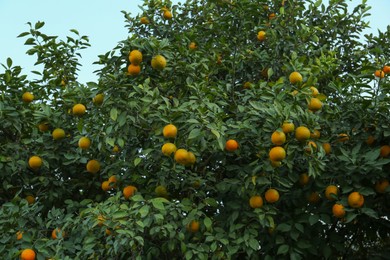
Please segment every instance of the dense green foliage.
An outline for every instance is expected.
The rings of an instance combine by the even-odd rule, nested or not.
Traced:
[[[318,256],[325,259],[364,258],[382,257],[389,253],[389,203],[390,188],[378,192],[374,184],[389,178],[390,159],[381,152],[381,147],[390,144],[390,83],[388,74],[383,79],[373,75],[390,60],[390,30],[359,39],[363,29],[368,26],[364,19],[369,9],[365,1],[350,12],[345,0],[331,1],[327,7],[319,1],[288,0],[284,1],[228,0],[192,1],[174,6],[168,1],[145,0],[137,17],[123,11],[130,36],[111,51],[99,56],[98,82],[81,83],[77,81],[78,59],[83,49],[89,46],[88,39],[72,29],[73,36],[63,40],[42,33],[43,22],[38,22],[21,35],[32,48],[26,53],[36,56],[44,70],[34,72],[38,79],[30,80],[8,59],[0,76],[0,175],[2,182],[0,190],[0,254],[6,259],[16,259],[24,248],[34,248],[38,259],[154,259],[158,258],[189,259],[289,259],[308,259]],[[271,163],[268,154],[272,147],[271,136],[287,120],[321,133],[321,137],[310,137],[316,147],[297,141],[291,132],[284,146],[287,156],[279,166]],[[196,164],[184,167],[160,152],[162,145],[169,141],[196,154]],[[129,52],[138,49],[143,55],[140,75],[128,76]],[[311,85],[319,89],[323,107],[317,112],[307,110],[312,96]],[[348,195],[355,190],[365,197],[363,208],[352,208],[348,203]],[[159,54],[167,59],[167,68],[155,71],[150,64],[153,57]],[[177,138],[165,139],[162,130],[169,122],[178,127]],[[266,202],[263,194],[271,187],[279,190],[280,198],[276,203]],[[252,209],[248,202],[252,195],[261,195],[265,201],[261,208]],[[104,192],[100,185],[114,174],[117,178],[116,187]],[[332,208],[335,203],[344,204],[346,215],[342,218],[333,217]],[[87,172],[86,163],[93,159],[100,161],[101,169],[95,174]],[[330,200],[323,192],[330,183],[339,187],[339,193]],[[72,114],[72,107],[79,102],[87,107],[87,113],[79,117]],[[43,159],[43,165],[35,170],[27,163],[34,154]],[[134,185],[138,190],[129,200],[123,197],[123,187]],[[301,72],[304,80],[294,85],[288,81],[292,71]],[[225,141],[235,139],[240,147],[234,152],[225,151]],[[90,137],[91,147],[84,150],[77,146],[82,136]],[[64,129],[66,137],[55,141],[51,133],[56,128]],[[22,102],[22,94],[27,91],[35,96],[33,103]],[[200,223],[199,232],[191,232],[187,226],[194,220]],[[156,186],[166,186],[167,196],[157,196]],[[307,173],[310,178],[306,185],[299,184],[301,173]],[[56,227],[66,232],[52,240],[51,233]],[[173,13],[173,19],[163,18],[164,6]],[[97,94],[104,94],[104,103],[92,102]],[[330,143],[333,151],[326,155],[323,143]],[[258,41],[258,31],[266,31],[265,41]],[[37,126],[44,123],[49,126],[49,131],[42,131]],[[29,204],[25,198],[30,194],[37,200]],[[340,134],[347,134],[348,140],[340,142]],[[23,231],[23,239],[17,240],[17,231]],[[140,17],[148,17],[149,23],[142,23]],[[369,136],[375,140],[372,144],[365,143]],[[196,48],[188,48],[191,42],[196,43]],[[249,89],[243,86],[250,81]]]

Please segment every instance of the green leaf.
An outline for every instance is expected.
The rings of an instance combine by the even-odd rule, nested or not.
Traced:
[[[199,128],[194,128],[189,134],[188,139],[193,139],[197,137],[201,134],[201,132]]]
[[[7,64],[8,68],[11,68],[12,64],[12,59],[11,58],[7,58]]]
[[[289,250],[289,246],[287,245],[283,245],[279,246],[279,247],[277,251],[277,255],[282,255],[286,254]]]
[[[110,118],[114,121],[116,121],[118,116],[118,110],[116,108],[112,108],[110,111]]]
[[[260,249],[260,245],[258,241],[256,239],[252,238],[249,240],[249,245],[252,249],[256,251]]]
[[[128,214],[126,211],[117,211],[112,214],[112,218],[115,220],[121,219],[129,215]]]
[[[319,220],[319,216],[317,215],[310,215],[309,220],[309,224],[312,225],[316,224]]]
[[[211,228],[212,224],[212,222],[210,218],[208,217],[206,217],[203,222],[204,222],[204,224],[207,230],[209,230]]]
[[[156,207],[154,208],[158,209],[162,211],[166,209],[165,208],[163,204],[160,200],[153,199],[151,200],[153,207]]]
[[[362,207],[361,212],[364,214],[370,217],[377,219],[379,218],[377,214],[377,212],[370,208],[363,208]]]
[[[150,207],[149,205],[145,205],[139,209],[139,214],[140,212],[141,218],[142,218],[146,217],[149,213]]]
[[[134,159],[134,166],[137,166],[142,160],[142,158],[138,157]]]
[[[35,30],[37,30],[43,27],[45,23],[46,22],[42,22],[38,21],[35,25]]]

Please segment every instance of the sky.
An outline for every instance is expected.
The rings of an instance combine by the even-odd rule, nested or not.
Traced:
[[[29,71],[37,69],[34,67],[35,57],[25,54],[29,46],[24,46],[25,38],[16,38],[20,33],[29,30],[27,22],[34,23],[38,21],[44,21],[46,25],[42,28],[42,32],[48,35],[57,35],[64,39],[67,35],[71,35],[69,29],[75,29],[79,31],[80,35],[87,35],[90,41],[91,47],[81,51],[83,58],[79,61],[82,65],[79,75],[79,81],[83,83],[90,81],[96,81],[97,78],[93,71],[98,69],[98,66],[91,64],[96,61],[98,55],[106,53],[115,47],[119,41],[127,38],[128,34],[126,29],[123,15],[120,11],[124,10],[134,15],[140,12],[139,6],[144,1],[140,0],[69,0],[65,1],[43,0],[0,0],[0,63],[5,64],[8,57],[11,57],[14,65],[18,65],[22,67],[24,73],[30,76]],[[386,19],[390,11],[390,0],[368,0],[367,3],[373,8],[369,11],[372,15],[369,18],[371,29],[364,32],[377,34],[377,29],[384,31],[390,23],[390,19]],[[361,2],[361,0],[351,0],[351,6],[355,6]],[[324,3],[329,1],[323,0]],[[0,71],[4,71],[1,67]],[[172,1],[176,3],[179,1]]]

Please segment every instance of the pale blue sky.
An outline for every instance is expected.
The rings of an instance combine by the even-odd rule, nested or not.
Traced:
[[[83,59],[79,62],[83,65],[79,74],[79,78],[80,82],[94,81],[98,78],[92,72],[99,68],[91,63],[97,60],[97,55],[105,53],[115,47],[118,41],[125,39],[128,35],[121,10],[129,11],[134,15],[139,12],[138,6],[144,1],[140,0],[69,0],[65,1],[45,0],[0,0],[0,63],[6,63],[6,58],[11,57],[16,65],[22,66],[24,73],[30,75],[29,71],[34,70],[33,66],[34,58],[25,54],[28,47],[23,45],[25,38],[16,38],[20,33],[28,30],[27,22],[45,21],[46,25],[43,29],[44,33],[64,37],[70,34],[69,29],[77,29],[81,35],[85,35],[89,36],[91,47],[82,51]],[[372,32],[376,35],[378,27],[383,32],[390,23],[389,13],[390,13],[390,0],[368,0],[368,4],[373,7],[369,12],[373,15],[369,18],[372,29],[365,32],[367,33]],[[361,2],[361,0],[352,0],[350,5],[355,6]],[[0,71],[4,70],[0,67]]]

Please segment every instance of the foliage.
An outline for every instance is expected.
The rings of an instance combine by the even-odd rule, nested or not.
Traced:
[[[0,77],[0,136],[0,174],[2,181],[0,192],[0,230],[3,236],[0,242],[0,253],[7,259],[16,259],[23,248],[34,248],[38,259],[113,259],[194,258],[307,259],[318,255],[325,259],[384,257],[389,251],[389,188],[379,192],[375,187],[380,180],[389,179],[390,159],[381,153],[381,147],[390,143],[390,82],[387,75],[383,78],[374,77],[374,71],[383,68],[389,59],[390,30],[360,39],[362,30],[368,26],[364,19],[369,9],[365,1],[350,12],[345,0],[331,1],[327,7],[319,1],[190,0],[174,6],[170,1],[145,0],[141,13],[135,16],[123,11],[130,36],[111,51],[99,56],[98,82],[81,83],[77,81],[80,51],[89,46],[88,38],[72,30],[76,38],[68,37],[66,41],[41,33],[44,22],[38,22],[21,35],[31,47],[27,54],[37,56],[37,64],[43,64],[43,70],[34,72],[39,79],[30,80],[8,58]],[[271,134],[280,130],[284,121],[292,121],[296,127],[305,125],[311,132],[320,131],[320,137],[312,136],[313,145],[295,140],[295,133],[288,133],[284,147],[287,156],[281,163],[269,161],[268,154],[272,147]],[[182,165],[160,151],[166,141],[194,153],[197,161],[192,165]],[[252,209],[249,204],[250,196],[263,194],[270,188],[277,189],[281,198],[275,203],[264,202],[263,207]],[[138,49],[143,55],[140,75],[128,75],[129,52]],[[311,85],[321,91],[317,98],[323,102],[321,111],[309,111],[307,107],[312,97]],[[348,205],[348,195],[355,190],[364,196],[363,208],[353,208]],[[176,138],[163,138],[162,128],[172,123],[179,129]],[[156,71],[150,64],[156,54],[165,57],[168,66]],[[346,216],[341,219],[332,216],[332,207],[336,202],[345,206]],[[331,201],[325,197],[325,189],[331,183],[340,189]],[[91,159],[100,162],[100,172],[87,173],[86,165]],[[27,162],[33,154],[43,159],[43,165],[35,170]],[[80,116],[72,115],[72,106],[84,103],[88,112]],[[50,132],[56,128],[65,129],[66,138],[54,141]],[[291,85],[288,77],[293,70],[303,75],[303,81]],[[79,138],[87,136],[92,144],[87,150],[78,148]],[[225,142],[231,139],[238,141],[238,150],[225,151]],[[123,195],[123,188],[130,185],[138,189],[128,200]],[[50,239],[51,231],[57,227],[66,232],[57,239]],[[25,91],[33,93],[36,100],[30,103],[21,101]],[[309,173],[309,184],[303,185],[299,181],[301,173]],[[114,174],[118,181],[110,181],[108,192],[100,187]],[[331,143],[332,151],[328,155],[323,148],[323,143]],[[103,103],[93,102],[97,94],[105,94]],[[266,31],[265,40],[257,40],[258,31]],[[189,228],[194,221],[199,221],[200,231]],[[30,194],[37,200],[30,205],[25,198]],[[50,131],[40,131],[39,124],[47,124]],[[172,19],[163,16],[167,9],[172,12]],[[17,231],[23,231],[22,239],[16,240]],[[374,143],[365,142],[370,135]]]

